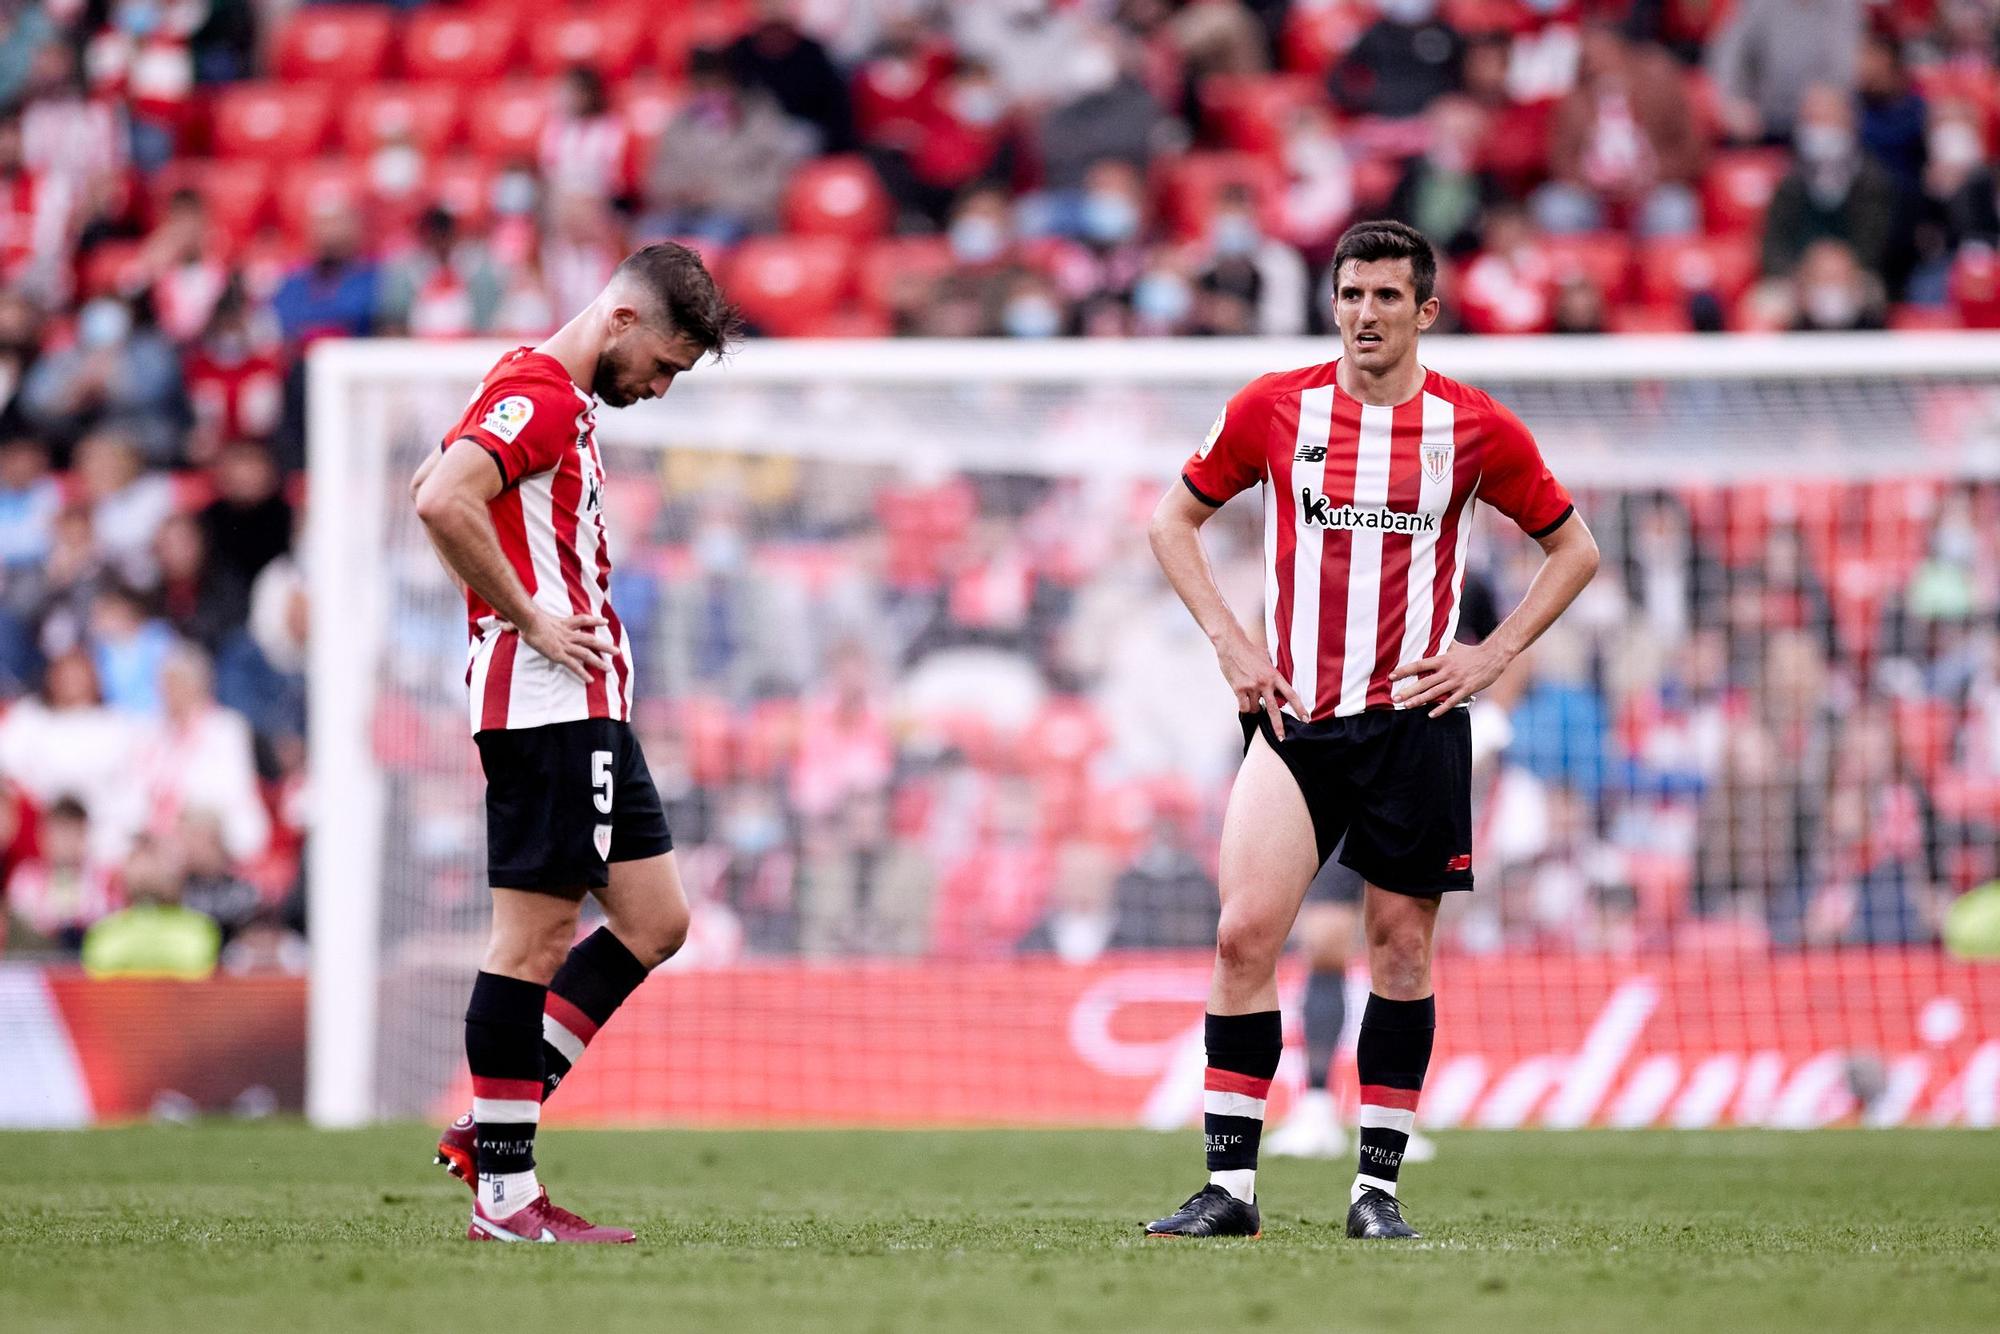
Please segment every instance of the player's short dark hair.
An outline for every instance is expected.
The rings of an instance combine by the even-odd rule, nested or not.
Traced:
[[[742,318],[736,306],[728,301],[696,252],[676,242],[660,242],[647,245],[629,255],[620,265],[615,277],[633,280],[656,298],[670,330],[696,344],[703,352],[717,356],[727,353],[741,336]]]
[[[1376,220],[1354,224],[1341,236],[1334,255],[1332,269],[1336,290],[1343,265],[1350,260],[1364,263],[1405,258],[1410,261],[1416,302],[1420,305],[1435,295],[1437,271],[1436,252],[1428,238],[1415,228],[1394,220]]]

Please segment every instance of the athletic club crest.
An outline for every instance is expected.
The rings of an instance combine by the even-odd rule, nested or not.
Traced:
[[[1451,472],[1454,449],[1453,443],[1434,444],[1426,443],[1421,446],[1421,457],[1424,473],[1434,483],[1443,483]]]
[[[608,861],[608,856],[611,846],[613,827],[607,824],[599,824],[594,826],[593,833],[593,843],[600,859]]]

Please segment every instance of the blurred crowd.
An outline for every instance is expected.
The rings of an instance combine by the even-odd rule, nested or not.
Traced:
[[[326,335],[541,336],[591,296],[629,245],[671,235],[702,246],[761,333],[1045,337],[1322,332],[1328,255],[1342,227],[1363,216],[1402,216],[1445,244],[1446,329],[1497,332],[2000,326],[1994,0],[755,0],[704,3],[292,5],[275,0],[0,0],[0,699],[0,871],[9,948],[85,949],[94,925],[134,921],[214,965],[295,963],[302,921],[304,580],[293,554],[303,461],[304,349]],[[890,566],[864,568],[893,641],[849,625],[852,665],[827,641],[801,672],[776,632],[791,595],[764,568],[756,507],[687,546],[693,570],[736,569],[743,601],[653,589],[663,672],[651,744],[681,785],[685,841],[738,948],[947,950],[1158,942],[1137,912],[1106,928],[1105,907],[1160,892],[1205,913],[1214,788],[1171,784],[1085,801],[1119,714],[1086,699],[1120,655],[1089,622],[1142,577],[1104,554],[1055,573],[1013,525],[1071,502],[963,482],[943,488],[910,538],[884,504]],[[1987,630],[1936,644],[1928,612],[1903,614],[1890,641],[1829,638],[1843,602],[1795,549],[1792,602],[1816,616],[1775,667],[1745,621],[1717,628],[1692,609],[1637,685],[1630,653],[1594,639],[1523,677],[1521,706],[1603,721],[1598,768],[1494,767],[1528,778],[1570,874],[1525,877],[1485,940],[1559,919],[1564,893],[1629,904],[1633,932],[1735,914],[1778,939],[1928,936],[1935,898],[1976,870],[1936,851],[1975,845],[1983,755],[1960,754],[1983,699]],[[1818,790],[1770,799],[1797,865],[1765,883],[1740,868],[1784,860],[1734,843],[1717,785],[1848,773],[1861,792],[1904,783],[1920,847],[1887,918],[1864,872],[1843,871],[1849,910],[1826,906],[1825,830],[1868,828],[1867,797]],[[943,651],[1000,653],[1033,637],[1034,712],[999,741],[910,739],[869,693]],[[1649,599],[1683,546],[1689,607],[1737,606],[1772,576],[1756,559],[1719,560],[1700,517],[1667,500],[1612,527]],[[1613,780],[1648,745],[1689,745],[1723,735],[1656,798],[1704,829],[1648,863],[1616,831],[1678,829]],[[702,750],[700,726],[759,701],[775,739],[751,782]],[[1823,680],[1836,717],[1741,720],[1777,705],[1785,678]],[[1946,553],[1887,601],[1914,608],[1958,592]],[[954,514],[966,527],[949,577],[921,552]],[[1024,734],[1070,769],[1030,773],[1008,759]],[[1092,640],[1101,660],[1050,675],[1053,645]],[[1117,836],[1051,833],[1049,806]],[[1940,516],[1989,504],[1983,493],[1932,499]],[[1993,524],[1968,524],[1980,561]]]
[[[1217,834],[1242,739],[1212,655],[1134,540],[1157,489],[1004,475],[911,481],[852,466],[675,459],[621,566],[618,601],[639,662],[637,727],[667,809],[696,914],[686,964],[717,964],[748,955],[1097,958],[1105,950],[1213,945]],[[1933,943],[1950,900],[2000,871],[2000,485],[1897,482],[1578,494],[1606,555],[1603,572],[1578,606],[1474,708],[1478,893],[1452,902],[1440,927],[1449,948],[1470,951],[1750,950]],[[410,815],[396,835],[391,948],[430,958],[437,931],[473,928],[483,913],[475,776],[450,762],[462,723],[453,694],[433,685],[397,700],[390,804]],[[1461,635],[1481,635],[1527,586],[1541,553],[1488,516],[1476,541]],[[1204,529],[1226,591],[1254,618],[1263,581],[1256,506],[1235,506]],[[399,641],[418,644],[414,618],[449,616],[407,590]]]

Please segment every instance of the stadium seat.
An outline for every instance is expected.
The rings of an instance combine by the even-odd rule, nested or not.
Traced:
[[[405,138],[426,154],[436,154],[455,142],[461,119],[461,91],[454,83],[432,82],[416,84],[377,84],[353,89],[342,109],[342,142],[350,153],[368,153],[384,141]]]
[[[576,10],[541,10],[534,19],[527,54],[530,68],[537,74],[554,76],[574,66],[592,68],[611,84],[627,79],[638,66],[646,25],[644,14],[633,7],[602,9],[596,7]]]
[[[848,293],[852,267],[852,246],[841,237],[755,237],[738,246],[726,263],[727,288],[747,317],[768,333],[781,336],[797,335],[827,317]]]
[[[690,7],[678,7],[649,26],[652,63],[665,75],[677,77],[687,70],[690,53],[696,49],[725,47],[752,22],[752,6],[744,0],[713,0],[709,3]]]
[[[1549,261],[1558,281],[1578,272],[1587,276],[1610,305],[1620,303],[1627,289],[1632,261],[1632,244],[1622,233],[1602,232],[1542,238],[1539,244]]]
[[[1281,41],[1284,69],[1305,74],[1324,76],[1378,16],[1372,5],[1346,3],[1294,4],[1287,18]]]
[[[885,235],[892,219],[892,204],[872,166],[860,156],[830,156],[805,164],[792,176],[781,205],[784,227],[793,234],[837,236],[859,241]]]
[[[1282,149],[1288,116],[1298,107],[1325,101],[1326,93],[1322,81],[1303,74],[1270,75],[1213,75],[1201,82],[1198,99],[1204,118],[1214,127],[1224,147],[1275,158]]]
[[[1660,303],[1642,303],[1621,305],[1609,310],[1605,322],[1606,332],[1620,334],[1675,334],[1692,332],[1692,321],[1684,301]]]
[[[432,201],[448,210],[465,227],[475,229],[486,227],[490,217],[492,185],[495,171],[487,162],[475,157],[461,154],[433,164],[426,177]]]
[[[887,313],[857,305],[842,305],[804,322],[793,336],[841,339],[863,339],[888,337],[894,333],[893,323]]]
[[[1703,214],[1706,228],[1711,234],[1752,235],[1761,233],[1765,213],[1776,188],[1789,168],[1790,156],[1786,150],[1757,148],[1728,151],[1717,156],[1702,183]]]
[[[1225,187],[1239,184],[1250,189],[1264,208],[1274,200],[1281,185],[1274,165],[1251,154],[1236,152],[1197,152],[1164,162],[1157,173],[1157,188],[1163,219],[1175,236],[1187,241],[1204,237],[1217,198]]]
[[[292,85],[250,82],[229,86],[218,93],[213,104],[213,141],[218,157],[254,157],[272,161],[293,161],[315,155],[325,142],[333,107],[333,90],[326,86],[310,84]]]
[[[936,236],[889,237],[873,242],[861,254],[858,275],[858,289],[861,300],[870,309],[888,313],[905,304],[907,291],[914,284],[923,288],[952,271],[956,262],[947,239]]]
[[[1966,246],[1953,264],[1949,279],[1949,292],[1957,315],[1964,327],[1971,329],[2000,329],[2000,259],[1986,246]]]
[[[306,236],[314,213],[325,204],[338,203],[364,210],[370,197],[365,163],[347,158],[324,158],[294,164],[287,168],[277,186],[277,212],[281,228],[290,238]]]
[[[384,5],[312,5],[292,12],[275,38],[272,74],[287,81],[320,79],[349,85],[378,78],[385,72],[395,31],[393,11]]]
[[[122,293],[133,275],[143,243],[135,240],[106,240],[93,246],[80,258],[78,278],[81,294],[85,298]]]
[[[468,117],[467,140],[475,154],[496,165],[520,160],[533,161],[539,157],[541,134],[549,112],[549,94],[542,85],[516,82],[480,90],[476,112]]]
[[[1757,277],[1758,261],[1754,240],[1748,238],[1702,237],[1652,241],[1642,247],[1639,257],[1640,294],[1647,303],[1660,304],[1684,300],[1692,294],[1712,291],[1726,306],[1735,302]]]
[[[404,31],[402,50],[404,71],[412,79],[456,80],[463,85],[475,85],[502,77],[515,68],[515,54],[520,25],[515,14],[425,7],[410,15]]]
[[[234,245],[250,240],[265,219],[272,188],[272,166],[256,159],[223,160],[176,159],[164,165],[153,179],[153,197],[156,216],[174,192],[185,187],[200,193],[212,224]]]
[[[1891,306],[1887,319],[1887,328],[1899,331],[1951,331],[1961,329],[1963,325],[1956,310],[1948,306],[1930,306],[1907,303],[1899,303]]]

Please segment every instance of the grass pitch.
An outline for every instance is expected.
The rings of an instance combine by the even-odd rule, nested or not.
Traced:
[[[548,1133],[540,1157],[561,1203],[641,1232],[635,1248],[473,1246],[462,1240],[469,1194],[428,1164],[429,1128],[412,1126],[329,1135],[291,1124],[219,1125],[0,1136],[0,1330],[300,1334],[310,1331],[751,1331],[1160,1330],[1557,1331],[2000,1330],[2000,1136],[1976,1132],[1448,1134],[1438,1163],[1410,1169],[1403,1194],[1425,1240],[1405,1245],[1351,1243],[1341,1235],[1350,1165],[1274,1160],[1261,1175],[1266,1234],[1261,1242],[1143,1242],[1138,1223],[1168,1210],[1203,1180],[1195,1133]]]

